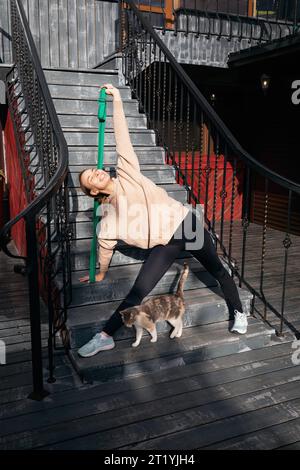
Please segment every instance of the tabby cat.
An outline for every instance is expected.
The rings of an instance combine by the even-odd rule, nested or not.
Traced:
[[[168,321],[174,328],[170,335],[170,338],[181,337],[183,326],[183,316],[185,312],[185,307],[183,293],[183,286],[189,272],[189,268],[186,262],[184,263],[177,289],[176,294],[167,294],[155,296],[143,301],[140,305],[127,308],[119,312],[121,314],[124,324],[128,327],[132,327],[134,324],[136,331],[136,339],[132,346],[137,347],[140,343],[144,328],[151,334],[151,342],[157,342],[157,337],[156,322],[163,320]]]

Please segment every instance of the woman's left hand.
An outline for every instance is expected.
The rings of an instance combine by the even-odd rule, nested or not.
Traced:
[[[102,281],[105,277],[106,273],[102,272],[98,273],[95,277],[95,281],[98,282]],[[89,279],[89,275],[86,275],[86,276],[79,278],[80,283],[81,282],[85,282],[89,283],[90,281]]]

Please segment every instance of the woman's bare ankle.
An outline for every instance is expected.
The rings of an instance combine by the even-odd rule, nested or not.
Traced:
[[[105,332],[103,331],[100,333],[104,335],[104,336],[110,338],[108,337],[112,337]]]

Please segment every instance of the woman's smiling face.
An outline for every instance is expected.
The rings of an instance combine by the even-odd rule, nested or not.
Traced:
[[[92,195],[96,195],[101,191],[105,189],[108,184],[110,180],[110,176],[105,170],[97,169],[93,168],[95,169],[89,169],[85,170],[81,177],[81,181],[84,186],[89,189]]]

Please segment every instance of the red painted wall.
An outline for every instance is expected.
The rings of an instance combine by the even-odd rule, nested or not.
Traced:
[[[10,112],[8,112],[4,133],[4,142],[6,154],[7,175],[9,191],[10,218],[12,219],[22,211],[27,205],[25,189],[18,154],[17,146],[14,134],[13,124]],[[25,225],[23,219],[12,228],[12,232],[11,234],[19,254],[22,256],[26,256],[26,248]]]
[[[9,192],[10,218],[12,219],[20,213],[28,205],[26,196],[25,185],[23,179],[22,171],[18,154],[18,149],[14,133],[13,121],[10,112],[8,112],[4,133],[4,142],[6,153],[6,161]],[[45,227],[39,219],[36,226],[38,234],[38,245],[41,246],[39,253],[39,290],[40,294],[47,303],[47,279],[45,275],[45,258],[47,255],[47,250],[45,246],[46,235],[45,231]],[[22,218],[18,223],[13,226],[11,235],[20,256],[26,256],[27,251],[26,242],[25,222]],[[33,194],[33,183],[31,183],[31,190]]]
[[[4,224],[3,199],[4,191],[4,185],[5,184],[3,176],[1,178],[1,173],[0,176],[0,231]],[[3,149],[2,132],[2,128],[1,119],[0,122],[0,171],[2,170],[4,173],[4,164]]]
[[[214,193],[215,183],[215,175],[216,177],[216,202],[215,221],[221,220],[222,210],[222,203],[221,192],[223,188],[223,179],[225,164],[223,155],[219,155],[218,160],[215,155],[211,155],[209,163],[211,170],[208,177],[205,171],[208,166],[208,160],[207,155],[201,155],[201,162],[199,151],[195,151],[192,157],[192,151],[187,154],[184,152],[179,153],[175,152],[174,158],[179,167],[181,168],[186,177],[188,185],[191,186],[193,181],[193,193],[197,198],[200,185],[200,203],[205,205],[206,193],[206,189],[208,186],[208,192],[207,215],[208,219],[212,222],[213,216]],[[226,195],[224,207],[224,220],[230,222],[232,202],[233,200],[233,220],[241,220],[242,214],[244,169],[242,163],[237,163],[236,174],[233,180],[233,162],[228,160],[226,167],[226,185],[225,187]],[[182,177],[177,183],[183,184]],[[192,172],[192,165],[193,163],[194,172]],[[167,160],[170,165],[173,162]],[[234,193],[231,192],[234,185]],[[219,163],[216,165],[216,160]]]

